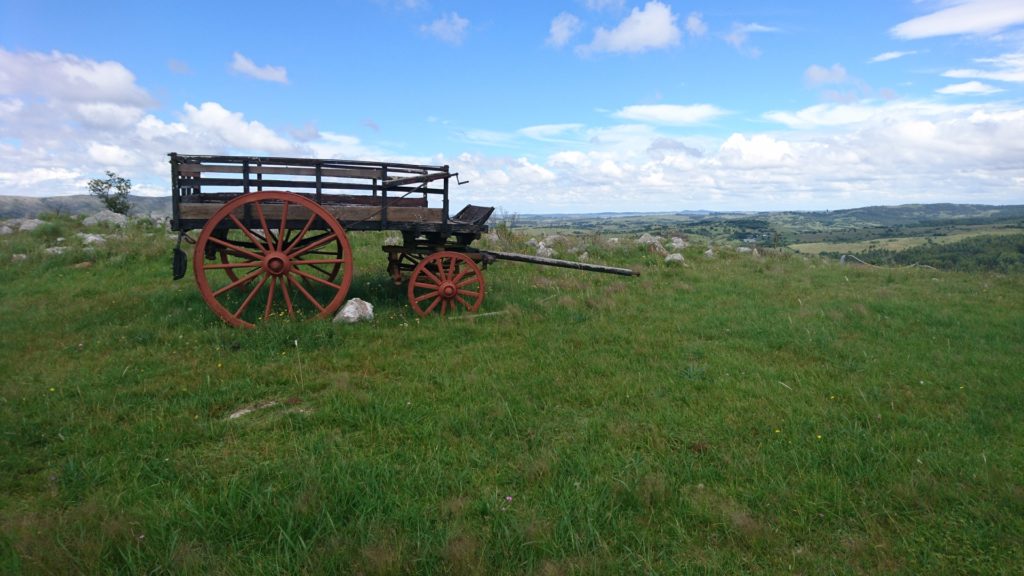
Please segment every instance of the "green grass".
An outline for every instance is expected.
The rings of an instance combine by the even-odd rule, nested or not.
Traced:
[[[366,325],[273,321],[248,331],[227,328],[205,307],[191,279],[170,281],[170,242],[162,231],[139,226],[92,252],[72,239],[80,224],[58,218],[37,234],[0,237],[0,312],[5,320],[0,369],[0,573],[347,574],[582,574],[649,573],[1020,574],[1024,569],[1024,495],[1021,408],[1024,398],[1024,276],[840,267],[825,260],[782,254],[701,256],[703,245],[686,249],[687,267],[670,267],[626,241],[617,248],[585,236],[592,261],[637,267],[644,275],[632,279],[501,262],[487,269],[488,296],[478,318],[417,320],[385,273],[380,234],[354,234],[356,273],[350,295],[373,302],[377,318]],[[41,254],[60,235],[70,248],[59,257]],[[277,403],[232,420],[236,409],[272,401]]]

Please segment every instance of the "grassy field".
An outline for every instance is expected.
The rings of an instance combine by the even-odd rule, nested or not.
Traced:
[[[352,234],[357,270],[350,296],[373,302],[377,319],[359,326],[279,319],[250,330],[229,329],[206,308],[191,280],[170,281],[170,241],[160,229],[137,226],[93,251],[76,243],[77,222],[60,219],[31,232],[0,237],[0,312],[5,320],[0,371],[0,574],[707,574],[1019,574],[1024,572],[1024,422],[1024,277],[855,267],[789,254],[741,255],[722,249],[708,260],[699,244],[686,249],[686,266],[669,266],[630,242],[607,246],[598,236],[581,237],[594,262],[637,267],[642,277],[625,278],[502,262],[487,270],[488,296],[479,317],[418,320],[386,277],[380,234]],[[63,255],[42,255],[59,237],[69,238]]]
[[[959,242],[966,239],[982,236],[1000,236],[1020,234],[1021,228],[1001,228],[989,226],[976,226],[941,235],[930,236],[893,237],[852,242],[820,242],[793,244],[788,247],[800,253],[816,255],[825,252],[835,252],[853,254],[861,253],[873,249],[899,251],[918,246],[922,246],[929,243],[944,244]]]

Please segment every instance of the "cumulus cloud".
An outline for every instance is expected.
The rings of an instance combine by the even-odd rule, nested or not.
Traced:
[[[578,47],[578,53],[585,55],[604,52],[615,53],[636,53],[679,45],[681,33],[676,24],[676,17],[670,6],[655,0],[647,2],[643,8],[634,8],[629,15],[613,29],[598,28],[590,44]]]
[[[468,19],[459,16],[457,12],[453,12],[440,17],[429,24],[421,25],[421,31],[451,45],[459,45],[464,41],[470,23]]]
[[[112,61],[101,62],[55,51],[49,53],[27,52],[10,52],[0,47],[0,95],[25,95],[40,96],[53,100],[76,102],[106,102],[134,106],[147,106],[154,103],[147,92],[136,84],[135,76],[120,63]]]
[[[290,143],[258,121],[246,121],[242,113],[229,111],[216,102],[204,102],[198,107],[186,103],[184,107],[186,123],[200,134],[233,148],[251,151],[285,151],[292,147]]]
[[[536,140],[545,141],[560,141],[558,138],[568,133],[578,132],[584,128],[584,124],[574,123],[564,123],[560,124],[552,124],[532,126],[520,129],[519,133]]]
[[[706,122],[727,114],[727,112],[715,106],[707,104],[685,105],[636,105],[628,106],[616,112],[614,116],[619,118],[657,124],[676,125],[688,125]]]
[[[286,68],[277,66],[265,65],[267,66],[257,66],[254,62],[238,52],[234,52],[231,66],[232,70],[260,80],[288,84],[287,72]]]
[[[578,17],[568,12],[562,12],[552,20],[547,40],[547,44],[557,47],[561,47],[567,44],[582,28],[582,24]]]
[[[623,7],[625,3],[625,0],[585,0],[586,7],[591,10],[598,11],[613,8],[617,9]]]
[[[1018,0],[961,0],[955,4],[932,13],[903,22],[890,29],[890,33],[895,37],[903,39],[917,39],[951,35],[986,35],[996,33],[1010,27],[1024,23],[1024,4]]]

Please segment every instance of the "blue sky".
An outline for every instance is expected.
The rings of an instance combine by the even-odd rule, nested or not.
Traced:
[[[824,209],[919,202],[1024,203],[1024,3],[1019,0],[894,0],[862,2],[605,0],[486,2],[419,0],[245,3],[0,0],[0,194],[36,196],[85,193],[85,182],[109,169],[132,179],[141,195],[169,194],[166,153],[224,153],[448,163],[471,183],[456,189],[454,199],[523,213],[616,211]]]

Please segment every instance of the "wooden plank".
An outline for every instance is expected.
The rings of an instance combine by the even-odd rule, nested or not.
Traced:
[[[421,223],[440,222],[443,210],[436,208],[410,207],[400,207],[388,206],[388,221],[406,223],[423,222]],[[381,211],[380,207],[324,205],[324,209],[341,222],[350,221],[380,221]],[[224,205],[213,203],[181,203],[180,208],[181,218],[188,220],[209,220]],[[312,215],[306,207],[289,204],[289,222],[297,222],[299,227]],[[278,205],[262,205],[263,211],[268,223],[280,220],[282,208]],[[243,209],[241,207],[233,212],[238,219],[243,219]]]
[[[179,168],[180,174],[192,176],[204,173],[218,173],[241,174],[244,166],[238,165],[208,165],[191,163],[193,164],[181,164]],[[383,171],[372,169],[352,169],[330,168],[324,167],[320,173],[325,177],[372,179],[383,179]],[[316,176],[316,168],[280,166],[250,166],[249,173],[254,174],[271,174],[301,176]]]

